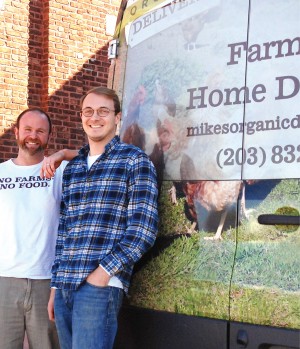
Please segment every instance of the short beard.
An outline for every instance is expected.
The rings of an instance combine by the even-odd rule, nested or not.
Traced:
[[[26,146],[26,142],[24,141],[19,141],[18,144],[21,149],[25,152],[32,156],[36,155],[37,154],[43,153],[47,146],[46,144],[42,145],[41,143],[38,148],[34,149],[31,149]]]

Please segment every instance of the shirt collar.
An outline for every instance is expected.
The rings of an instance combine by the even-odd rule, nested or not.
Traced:
[[[120,141],[120,140],[119,136],[116,135],[110,142],[106,144],[104,153],[102,154],[109,154],[116,146]],[[84,146],[79,150],[79,154],[82,156],[87,157],[89,153],[90,149],[89,145],[88,144]]]

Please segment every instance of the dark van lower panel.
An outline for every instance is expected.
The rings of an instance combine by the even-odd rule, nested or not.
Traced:
[[[114,349],[226,349],[300,349],[300,331],[296,330],[288,330],[264,326],[260,326],[238,323],[230,323],[226,321],[184,315],[138,308],[126,305],[121,308],[119,319],[119,327]]]
[[[300,331],[287,329],[253,325],[240,323],[230,323],[230,349],[238,349],[242,348],[249,349],[300,349]],[[242,341],[246,341],[246,345],[242,345]]]
[[[115,345],[115,349],[197,349],[227,349],[226,337],[227,329],[227,322],[225,321],[208,319],[145,309],[136,308],[134,307],[125,306],[120,310],[119,324],[119,328]]]

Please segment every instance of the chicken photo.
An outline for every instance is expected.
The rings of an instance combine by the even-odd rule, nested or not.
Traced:
[[[220,220],[215,235],[212,237],[206,237],[206,239],[220,240],[226,218],[230,209],[236,204],[240,193],[243,193],[243,181],[197,181],[195,182],[186,182],[183,187],[183,190],[185,194],[186,202],[190,216],[193,221],[193,228],[195,228],[198,222],[198,218],[197,214],[196,205],[199,204],[209,214],[213,214],[215,219],[217,213],[221,214]],[[203,217],[199,216],[200,220]]]
[[[173,186],[169,191],[170,199],[173,204],[177,203],[176,186],[184,194],[187,209],[186,215],[192,222],[192,228],[187,232],[192,233],[198,226],[210,226],[203,229],[211,232],[213,224],[217,226],[214,236],[205,239],[222,240],[222,232],[230,211],[237,217],[237,204],[240,197],[241,214],[247,217],[245,206],[245,185],[242,181],[197,180],[199,177],[192,157],[186,151],[189,142],[185,132],[189,119],[186,111],[176,105],[165,85],[157,77],[154,84],[154,97],[151,103],[151,122],[156,121],[156,141],[152,146],[149,156],[157,171],[159,192],[164,181],[169,180],[173,182]],[[137,146],[145,150],[147,141],[145,129],[140,125],[140,118],[144,116],[140,114],[140,108],[146,102],[147,90],[144,85],[139,85],[129,104],[127,117],[123,125],[123,141]],[[148,140],[150,146],[152,141]]]

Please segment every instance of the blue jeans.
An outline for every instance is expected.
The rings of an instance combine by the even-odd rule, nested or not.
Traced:
[[[123,290],[115,287],[97,287],[86,282],[76,291],[63,290],[57,289],[55,293],[54,307],[55,319],[61,349],[112,349],[117,330],[117,316],[123,300]]]

